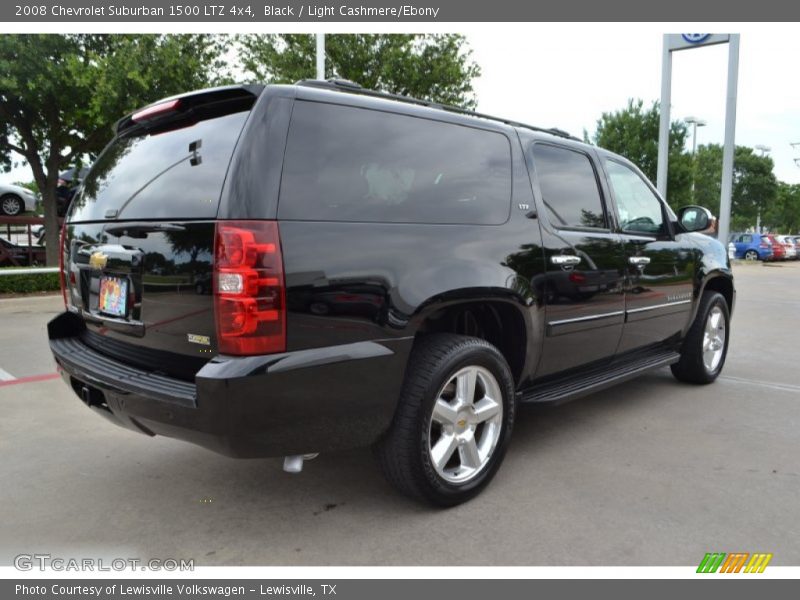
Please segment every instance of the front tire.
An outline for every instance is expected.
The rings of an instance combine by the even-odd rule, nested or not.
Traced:
[[[391,428],[377,446],[377,453],[384,473],[391,484],[404,494],[443,507],[460,504],[476,496],[490,481],[500,467],[510,440],[515,416],[514,383],[510,370],[504,358],[495,347],[481,339],[451,334],[429,334],[419,339],[412,352],[398,406]]]
[[[24,206],[23,201],[18,197],[12,194],[8,194],[0,198],[0,212],[8,216],[18,216],[23,212]]]
[[[697,384],[710,384],[720,375],[726,359],[729,339],[730,312],[724,297],[720,293],[707,291],[702,296],[696,317],[682,345],[680,360],[671,366],[672,374],[680,381]]]

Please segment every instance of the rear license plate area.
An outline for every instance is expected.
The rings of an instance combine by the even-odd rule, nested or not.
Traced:
[[[129,282],[127,278],[110,276],[101,276],[100,281],[98,303],[98,311],[102,314],[118,318],[126,318],[128,311],[128,300]]]

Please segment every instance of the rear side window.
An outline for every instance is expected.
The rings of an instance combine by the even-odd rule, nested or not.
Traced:
[[[192,123],[168,126],[158,129],[124,134],[113,141],[96,161],[84,182],[82,194],[74,201],[70,220],[75,221],[103,220],[115,211],[117,219],[215,218],[225,176],[234,148],[247,116],[247,110]]]
[[[511,192],[511,157],[508,139],[499,133],[409,116],[344,106],[298,101],[294,109],[287,144],[279,206],[281,219],[386,222],[414,222],[448,224],[502,224],[509,216]]]
[[[534,168],[538,179],[544,205],[550,223],[559,228],[592,228],[607,229],[608,225],[595,171],[589,157],[583,153],[564,148],[543,144],[534,144],[533,149]]]

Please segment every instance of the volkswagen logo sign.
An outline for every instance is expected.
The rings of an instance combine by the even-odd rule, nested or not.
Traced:
[[[693,44],[697,44],[703,42],[712,34],[708,33],[685,33],[681,34],[683,39],[687,42]]]

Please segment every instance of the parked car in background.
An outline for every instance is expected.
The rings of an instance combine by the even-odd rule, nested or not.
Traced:
[[[764,234],[763,237],[767,239],[771,245],[773,255],[772,260],[786,260],[786,250],[784,246],[779,242],[774,234]]]
[[[784,235],[780,235],[775,237],[781,245],[782,244],[785,250],[785,260],[798,260],[798,254],[797,247],[795,243],[794,239],[789,236]]]
[[[733,233],[731,236],[731,241],[735,249],[733,258],[743,259],[752,261],[759,260],[765,261],[774,259],[772,244],[766,236],[758,233]]]
[[[57,216],[62,217],[65,215],[76,192],[89,170],[88,166],[80,169],[71,168],[59,174],[56,193],[57,211]]]
[[[4,238],[0,238],[0,267],[19,266],[29,266],[46,263],[46,251],[44,247],[40,246],[31,246],[29,251],[29,247],[15,244],[9,241]]]
[[[0,214],[7,216],[18,216],[25,212],[31,212],[35,210],[38,197],[34,192],[24,187],[12,184],[0,184]]]

